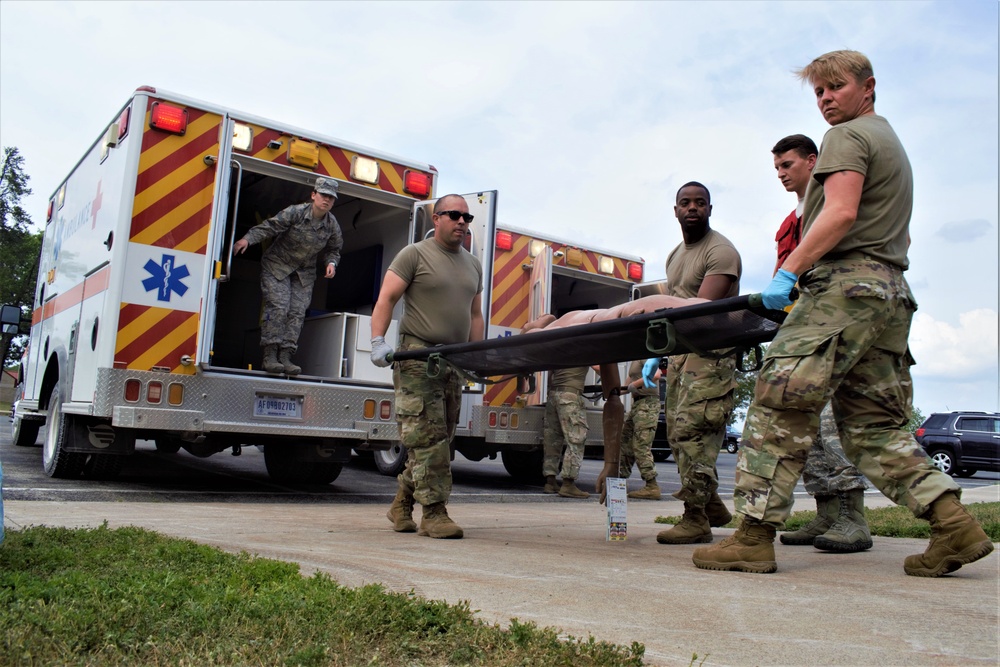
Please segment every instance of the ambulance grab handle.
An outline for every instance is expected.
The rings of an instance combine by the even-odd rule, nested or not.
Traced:
[[[237,174],[236,191],[237,195],[234,199],[233,209],[231,218],[233,222],[228,241],[228,252],[226,255],[224,268],[220,273],[217,279],[221,282],[226,282],[230,279],[231,267],[233,256],[233,246],[235,239],[239,201],[239,195],[242,178],[242,167],[237,161],[233,160],[230,164],[236,170]]]

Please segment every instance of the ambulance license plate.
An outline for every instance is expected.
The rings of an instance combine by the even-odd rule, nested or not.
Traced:
[[[302,420],[302,397],[259,394],[255,394],[253,416],[261,418],[270,418],[296,420]]]

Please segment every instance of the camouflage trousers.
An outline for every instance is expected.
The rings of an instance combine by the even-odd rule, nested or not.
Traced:
[[[306,310],[312,298],[314,283],[303,284],[295,271],[283,279],[277,279],[266,270],[261,272],[261,285],[263,304],[263,313],[261,327],[261,346],[275,344],[282,348],[291,348],[294,352],[297,348],[297,343],[303,324]]]
[[[680,474],[681,488],[674,496],[695,507],[705,507],[718,487],[718,475],[715,467],[719,452],[724,440],[726,427],[734,406],[735,382],[735,360],[732,356],[716,359],[691,353],[669,357],[666,379],[665,413],[668,439]]]
[[[793,505],[793,492],[817,433],[820,411],[830,401],[846,456],[886,496],[920,517],[944,491],[961,492],[954,480],[937,470],[905,427],[912,412],[911,357],[906,343],[916,304],[899,268],[860,257],[819,263],[799,280],[802,295],[767,350],[747,418],[737,465],[734,503],[737,512],[781,528]]]
[[[398,477],[399,488],[410,495],[423,506],[448,501],[452,488],[450,444],[454,436],[460,412],[462,388],[462,378],[449,367],[440,378],[428,378],[427,373],[427,362],[418,360],[409,360],[396,363],[393,373],[395,389],[395,411],[400,430],[400,439],[408,454],[407,466]],[[404,343],[398,349],[403,350],[427,347],[423,344]]]
[[[586,408],[582,397],[579,393],[570,391],[550,391],[547,396],[544,419],[543,436],[543,476],[553,476],[559,473],[559,461],[562,456],[562,478],[577,479],[583,459],[584,449],[588,431]]]
[[[619,467],[619,477],[626,479],[631,475],[633,465],[637,465],[642,479],[648,481],[656,479],[657,474],[651,448],[661,408],[658,396],[640,396],[634,398],[631,409],[626,417],[622,431]]]
[[[803,470],[803,482],[806,489],[812,496],[830,496],[842,492],[867,489],[868,485],[863,474],[847,458],[843,450],[831,404],[829,402],[821,411],[818,437],[814,438],[809,450]]]

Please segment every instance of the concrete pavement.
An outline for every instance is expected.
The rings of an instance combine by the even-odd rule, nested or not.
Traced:
[[[620,544],[605,541],[605,509],[595,501],[463,503],[460,496],[449,505],[450,515],[466,530],[464,540],[434,540],[412,534],[395,534],[384,515],[387,504],[292,504],[6,501],[7,530],[34,525],[66,526],[133,525],[235,551],[300,563],[305,574],[324,571],[345,586],[381,583],[389,589],[454,603],[465,599],[483,620],[505,624],[512,618],[561,629],[564,634],[622,643],[641,642],[646,646],[646,662],[651,665],[997,665],[1000,661],[1000,551],[939,580],[904,576],[901,562],[907,554],[923,552],[926,541],[875,537],[873,550],[856,554],[828,554],[811,548],[776,545],[778,573],[767,575],[702,571],[691,565],[693,546],[665,546],[655,543],[655,517],[681,514],[679,501],[631,501],[628,506],[628,540]],[[965,491],[966,502],[1000,501],[1000,485]],[[881,495],[867,495],[869,507],[889,504]],[[717,539],[733,531],[716,528]]]

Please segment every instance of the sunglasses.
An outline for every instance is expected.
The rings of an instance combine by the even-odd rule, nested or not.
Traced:
[[[446,211],[440,211],[434,215],[447,216],[453,221],[457,221],[461,219],[466,223],[470,223],[475,217],[471,214],[453,210]]]

